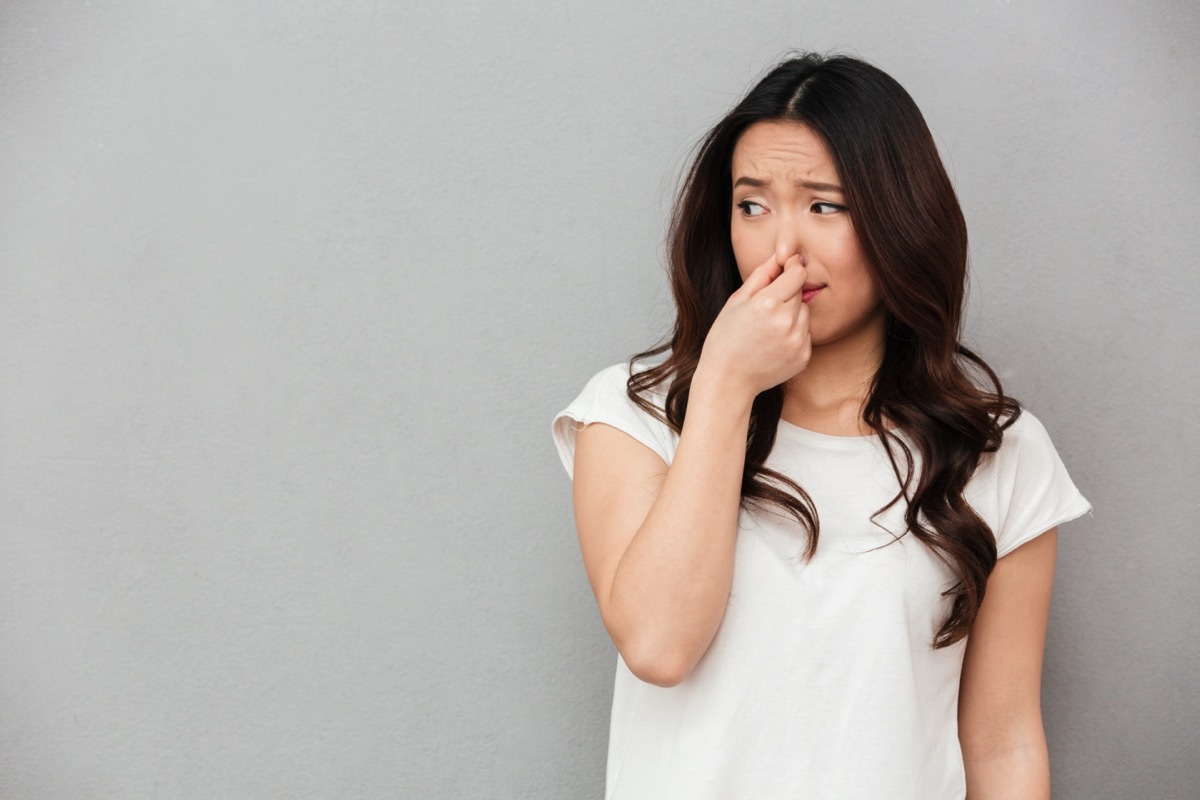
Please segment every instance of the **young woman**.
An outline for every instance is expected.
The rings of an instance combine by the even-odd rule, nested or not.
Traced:
[[[606,797],[667,799],[874,798],[930,800],[1049,797],[1049,767],[1038,692],[1059,525],[1088,511],[1039,421],[1004,394],[994,372],[959,341],[968,241],[962,212],[923,118],[905,90],[882,71],[857,59],[808,55],[774,67],[702,141],[677,202],[670,234],[670,274],[678,316],[670,341],[598,373],[552,424],[556,445],[574,484],[575,516],[584,562],[605,625],[619,652],[611,724]]]

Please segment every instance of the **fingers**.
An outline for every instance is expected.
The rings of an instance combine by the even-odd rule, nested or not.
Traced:
[[[765,296],[772,296],[781,302],[786,302],[800,295],[803,286],[807,278],[807,270],[801,257],[794,256],[785,263],[782,274],[760,292]]]
[[[773,255],[757,267],[747,276],[738,292],[750,296],[755,294],[771,284],[782,271]]]

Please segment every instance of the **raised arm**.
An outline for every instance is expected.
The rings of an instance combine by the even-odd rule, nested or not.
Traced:
[[[730,592],[742,477],[752,400],[760,391],[783,382],[804,368],[810,353],[806,310],[799,295],[806,273],[798,258],[782,270],[772,259],[754,271],[726,305],[711,330],[691,384],[687,414],[670,468],[658,455],[623,432],[602,423],[589,425],[577,435],[575,454],[574,489],[575,516],[584,562],[605,626],[629,668],[642,680],[662,686],[674,686],[686,677],[707,650],[721,622]]]

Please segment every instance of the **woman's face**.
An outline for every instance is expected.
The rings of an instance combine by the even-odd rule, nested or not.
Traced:
[[[808,274],[803,297],[810,310],[810,333],[814,347],[857,339],[881,341],[883,326],[878,294],[854,229],[831,155],[820,137],[802,123],[786,121],[759,122],[744,130],[732,155],[733,207],[731,211],[731,242],[742,280],[772,255],[780,265],[796,253],[805,257]]]

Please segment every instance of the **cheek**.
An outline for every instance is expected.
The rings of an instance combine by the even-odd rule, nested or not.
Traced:
[[[830,241],[830,257],[841,265],[846,272],[856,274],[865,273],[865,259],[855,237],[847,232]]]
[[[743,280],[760,264],[764,261],[773,250],[768,244],[765,251],[761,236],[755,236],[750,232],[740,228],[734,223],[731,227],[730,239],[731,245],[740,274]]]
[[[877,299],[877,293],[873,276],[871,271],[856,239],[851,238],[840,243],[838,255],[838,263],[843,265],[844,276],[855,288],[855,294],[861,298],[863,302],[873,304]]]
[[[866,266],[865,262],[861,262],[862,268],[857,282],[858,286],[857,295],[859,305],[866,312],[874,311],[878,308],[880,301],[876,283],[870,271]]]

